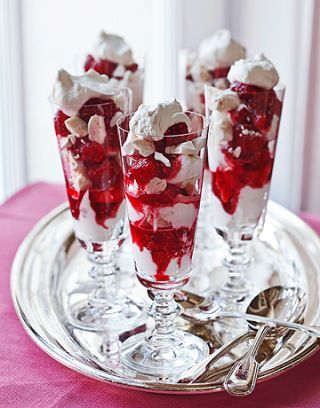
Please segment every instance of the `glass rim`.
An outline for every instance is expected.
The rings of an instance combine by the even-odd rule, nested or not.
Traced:
[[[185,111],[182,113],[186,113],[194,115],[203,119],[204,124],[200,129],[191,131],[186,133],[174,135],[163,135],[163,138],[183,137],[191,135],[196,134],[205,130],[208,129],[209,125],[209,121],[207,117],[199,113],[191,111]],[[126,119],[133,116],[135,112],[134,112],[124,115],[123,115],[118,119],[116,123],[118,130],[128,133],[134,133],[134,134],[143,138],[147,135],[145,134],[140,134],[123,128],[119,123]]]
[[[90,98],[83,104],[64,104],[63,106],[60,104],[56,103],[53,99],[52,95],[49,95],[48,99],[49,103],[53,106],[60,107],[58,108],[62,109],[62,107],[71,108],[79,108],[79,110],[84,107],[91,107],[106,106],[116,102],[112,99],[120,94],[120,92],[124,90],[132,97],[132,92],[130,88],[125,86],[121,86],[117,91],[116,89],[112,95],[106,95],[100,94],[103,96],[109,97],[111,99],[110,100],[103,103],[98,103],[87,105],[85,105],[89,100],[94,98],[98,98],[102,99],[101,97],[97,96]]]

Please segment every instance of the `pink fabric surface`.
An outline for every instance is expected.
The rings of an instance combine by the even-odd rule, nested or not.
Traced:
[[[320,407],[320,352],[315,354],[296,368],[278,377],[258,385],[253,395],[245,398],[235,398],[223,393],[204,395],[177,396],[146,393],[121,388],[92,380],[65,367],[48,356],[33,343],[22,327],[14,311],[10,297],[9,278],[11,264],[18,246],[37,220],[50,210],[65,200],[65,193],[61,186],[38,183],[22,190],[0,207],[0,266],[1,274],[0,297],[0,320],[1,324],[0,339],[0,408],[7,408],[70,408],[101,408],[157,408],[172,407],[176,408],[207,407],[232,407],[243,408],[254,407],[261,408],[266,407],[270,408],[277,407],[307,408]],[[307,215],[303,216],[316,229],[320,232],[320,220]]]

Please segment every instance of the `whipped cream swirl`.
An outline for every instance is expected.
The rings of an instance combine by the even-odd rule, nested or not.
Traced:
[[[262,54],[256,54],[253,58],[243,59],[236,61],[232,66],[230,70],[228,75],[228,79],[231,83],[236,82],[257,86],[267,90],[272,89],[278,83],[279,79],[279,75],[276,69],[272,63]]]
[[[64,69],[60,69],[58,72],[51,96],[52,101],[59,106],[64,113],[69,116],[73,116],[77,115],[79,109],[91,98],[102,98],[106,99],[114,96],[116,92],[113,87],[108,84],[109,79],[107,75],[102,75],[91,69],[84,74],[79,76],[72,75]]]
[[[113,34],[108,34],[101,30],[98,41],[94,49],[94,56],[100,59],[105,59],[119,64],[126,65],[130,65],[134,63],[132,51],[129,46],[121,36]]]

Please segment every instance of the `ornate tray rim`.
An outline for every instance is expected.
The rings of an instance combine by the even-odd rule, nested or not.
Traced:
[[[16,313],[19,319],[27,333],[37,346],[55,360],[67,367],[90,378],[118,386],[147,392],[185,395],[199,393],[204,394],[222,391],[221,384],[200,383],[188,384],[175,384],[137,381],[136,379],[121,377],[110,374],[103,376],[99,374],[99,370],[92,368],[53,345],[48,340],[37,333],[20,305],[16,290],[18,279],[30,246],[41,230],[43,230],[50,222],[68,209],[68,204],[65,202],[51,211],[37,222],[21,243],[16,253],[11,269],[11,296]],[[315,338],[312,343],[303,350],[292,356],[286,361],[280,364],[275,368],[266,370],[259,377],[258,382],[265,381],[286,372],[300,363],[309,357],[317,351],[320,345]],[[272,208],[272,212],[277,212],[280,219],[282,214],[288,216],[296,223],[300,225],[320,249],[320,239],[313,229],[297,216],[280,205],[270,201],[268,206]],[[181,387],[181,390],[176,388]]]

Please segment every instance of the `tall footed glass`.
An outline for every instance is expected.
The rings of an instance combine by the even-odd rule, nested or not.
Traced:
[[[192,125],[192,130],[185,134],[172,134],[154,143],[156,152],[146,157],[140,154],[139,150],[132,150],[130,154],[122,152],[125,192],[132,243],[132,251],[137,276],[140,282],[154,293],[154,300],[150,313],[154,320],[154,329],[145,335],[136,335],[124,342],[122,350],[122,360],[125,365],[139,372],[160,377],[172,375],[189,367],[206,356],[208,352],[206,343],[201,339],[177,328],[175,322],[180,313],[180,307],[174,300],[175,289],[180,288],[187,283],[191,275],[191,267],[194,245],[194,240],[202,187],[204,156],[207,134],[207,121],[202,115],[188,112]],[[125,144],[129,134],[130,115],[119,120],[118,128],[121,145]],[[182,144],[188,148],[188,153],[182,154]]]
[[[214,213],[213,223],[216,230],[228,245],[228,254],[223,260],[223,264],[227,268],[228,274],[225,284],[213,293],[213,299],[218,307],[230,310],[243,311],[251,297],[257,290],[246,277],[246,272],[253,261],[248,254],[248,249],[253,240],[257,238],[263,229],[276,150],[284,93],[284,86],[278,86],[273,89],[267,90],[255,86],[234,82],[226,92],[210,86],[206,86],[206,108],[210,123],[208,141],[208,160],[211,177],[211,185],[212,191],[211,200]]]
[[[129,298],[118,287],[117,269],[114,263],[114,258],[125,237],[124,229],[125,209],[122,171],[116,122],[119,117],[131,111],[131,91],[123,87],[109,97],[91,98],[81,106],[63,107],[55,106],[54,124],[66,183],[66,189],[73,221],[75,236],[86,251],[91,265],[89,272],[92,281],[80,289],[75,301],[70,301],[68,313],[71,323],[78,328],[91,331],[102,331],[119,329],[125,330],[136,326],[138,319],[142,317],[143,306]]]

